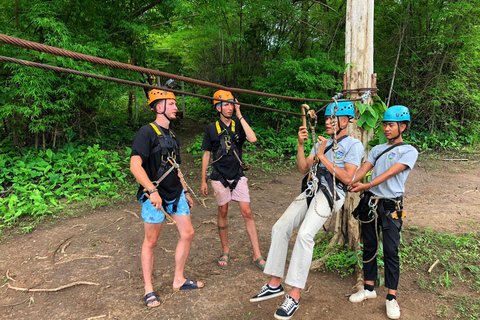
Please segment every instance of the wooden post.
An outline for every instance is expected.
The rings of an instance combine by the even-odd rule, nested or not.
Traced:
[[[347,0],[346,17],[346,23],[345,64],[349,66],[346,71],[344,88],[348,89],[367,88],[372,88],[372,76],[374,72],[373,57],[374,48],[373,44],[374,10],[374,0]],[[359,202],[359,193],[347,193],[344,206],[344,224],[348,224],[348,243],[351,250],[359,250],[360,234],[358,221],[350,214]],[[353,137],[360,140],[365,148],[368,142],[373,139],[373,131],[357,127],[355,118],[353,125],[348,126],[348,133]],[[363,288],[363,273],[358,269],[356,288]],[[359,98],[359,94],[355,93],[350,96],[351,99]],[[368,153],[366,149],[364,161],[367,157]],[[372,100],[370,99],[366,103],[372,104]],[[358,110],[356,113],[358,119]]]

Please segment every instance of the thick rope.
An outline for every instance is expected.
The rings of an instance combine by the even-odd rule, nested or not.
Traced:
[[[116,68],[141,73],[155,75],[165,78],[169,78],[197,85],[235,92],[255,95],[294,101],[311,102],[330,102],[330,100],[301,98],[278,95],[268,93],[249,90],[238,88],[228,87],[205,81],[186,77],[160,71],[132,65],[79,53],[54,47],[1,34],[0,35],[0,42],[24,48],[52,54],[92,63]]]
[[[156,89],[165,90],[165,88],[153,85],[142,83],[100,75],[74,70],[53,66],[43,64],[29,61],[23,60],[2,56],[0,56],[0,60],[5,62],[14,63],[21,65],[58,72],[71,74],[80,76],[109,81],[130,85],[148,88],[152,89]],[[302,116],[302,114],[289,111],[276,109],[249,104],[240,102],[235,103],[244,106],[276,112],[288,114],[298,116]],[[214,98],[210,96],[205,96],[193,93],[185,92],[169,88],[168,90],[176,94],[182,94],[195,97],[206,99],[213,100]],[[216,98],[215,99],[227,102],[228,101]]]
[[[301,98],[273,94],[238,88],[228,87],[205,81],[186,77],[160,71],[132,65],[79,53],[50,46],[10,36],[4,34],[0,34],[0,42],[23,48],[30,49],[55,55],[92,63],[116,68],[145,74],[156,75],[162,77],[213,88],[225,90],[238,93],[242,93],[281,99],[293,101],[312,102],[321,102],[325,103],[332,102],[332,100],[319,99]],[[342,90],[343,96],[352,93],[359,93],[369,91],[375,94],[378,90],[375,88],[357,88],[357,89]],[[362,99],[352,99],[351,101],[358,101]]]

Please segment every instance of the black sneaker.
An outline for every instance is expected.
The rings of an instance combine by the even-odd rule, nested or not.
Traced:
[[[297,302],[287,294],[285,300],[281,306],[279,307],[274,315],[275,318],[284,320],[289,319],[291,318],[299,307],[299,302]]]
[[[281,285],[275,289],[271,288],[268,284],[265,284],[262,288],[260,292],[255,296],[250,299],[250,302],[257,302],[266,300],[277,297],[283,295],[284,291],[283,287]]]

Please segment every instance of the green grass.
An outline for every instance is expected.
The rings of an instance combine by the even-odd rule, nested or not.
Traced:
[[[478,295],[480,288],[480,233],[472,233],[455,235],[442,232],[436,232],[429,228],[422,230],[416,227],[411,227],[402,231],[402,239],[400,247],[400,253],[401,273],[417,274],[416,283],[419,289],[440,295],[444,295],[449,304],[437,304],[437,317],[447,319],[480,319],[480,299]],[[336,273],[342,277],[353,273],[355,266],[360,263],[355,254],[346,247],[333,249],[337,251],[326,260],[324,270]],[[313,260],[318,259],[324,256],[332,235],[321,231],[316,238],[317,245],[314,249]],[[383,267],[383,252],[380,245],[378,256],[378,266]],[[428,271],[438,258],[439,261],[429,274]],[[384,280],[380,278],[380,283]]]

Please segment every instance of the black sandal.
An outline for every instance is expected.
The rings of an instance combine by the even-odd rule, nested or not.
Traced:
[[[157,297],[154,292],[152,292],[147,294],[146,294],[144,298],[146,306],[149,308],[154,308],[160,306],[160,302],[158,298]],[[158,304],[152,305],[150,304],[155,302],[159,302]],[[150,298],[152,299],[149,299]]]

